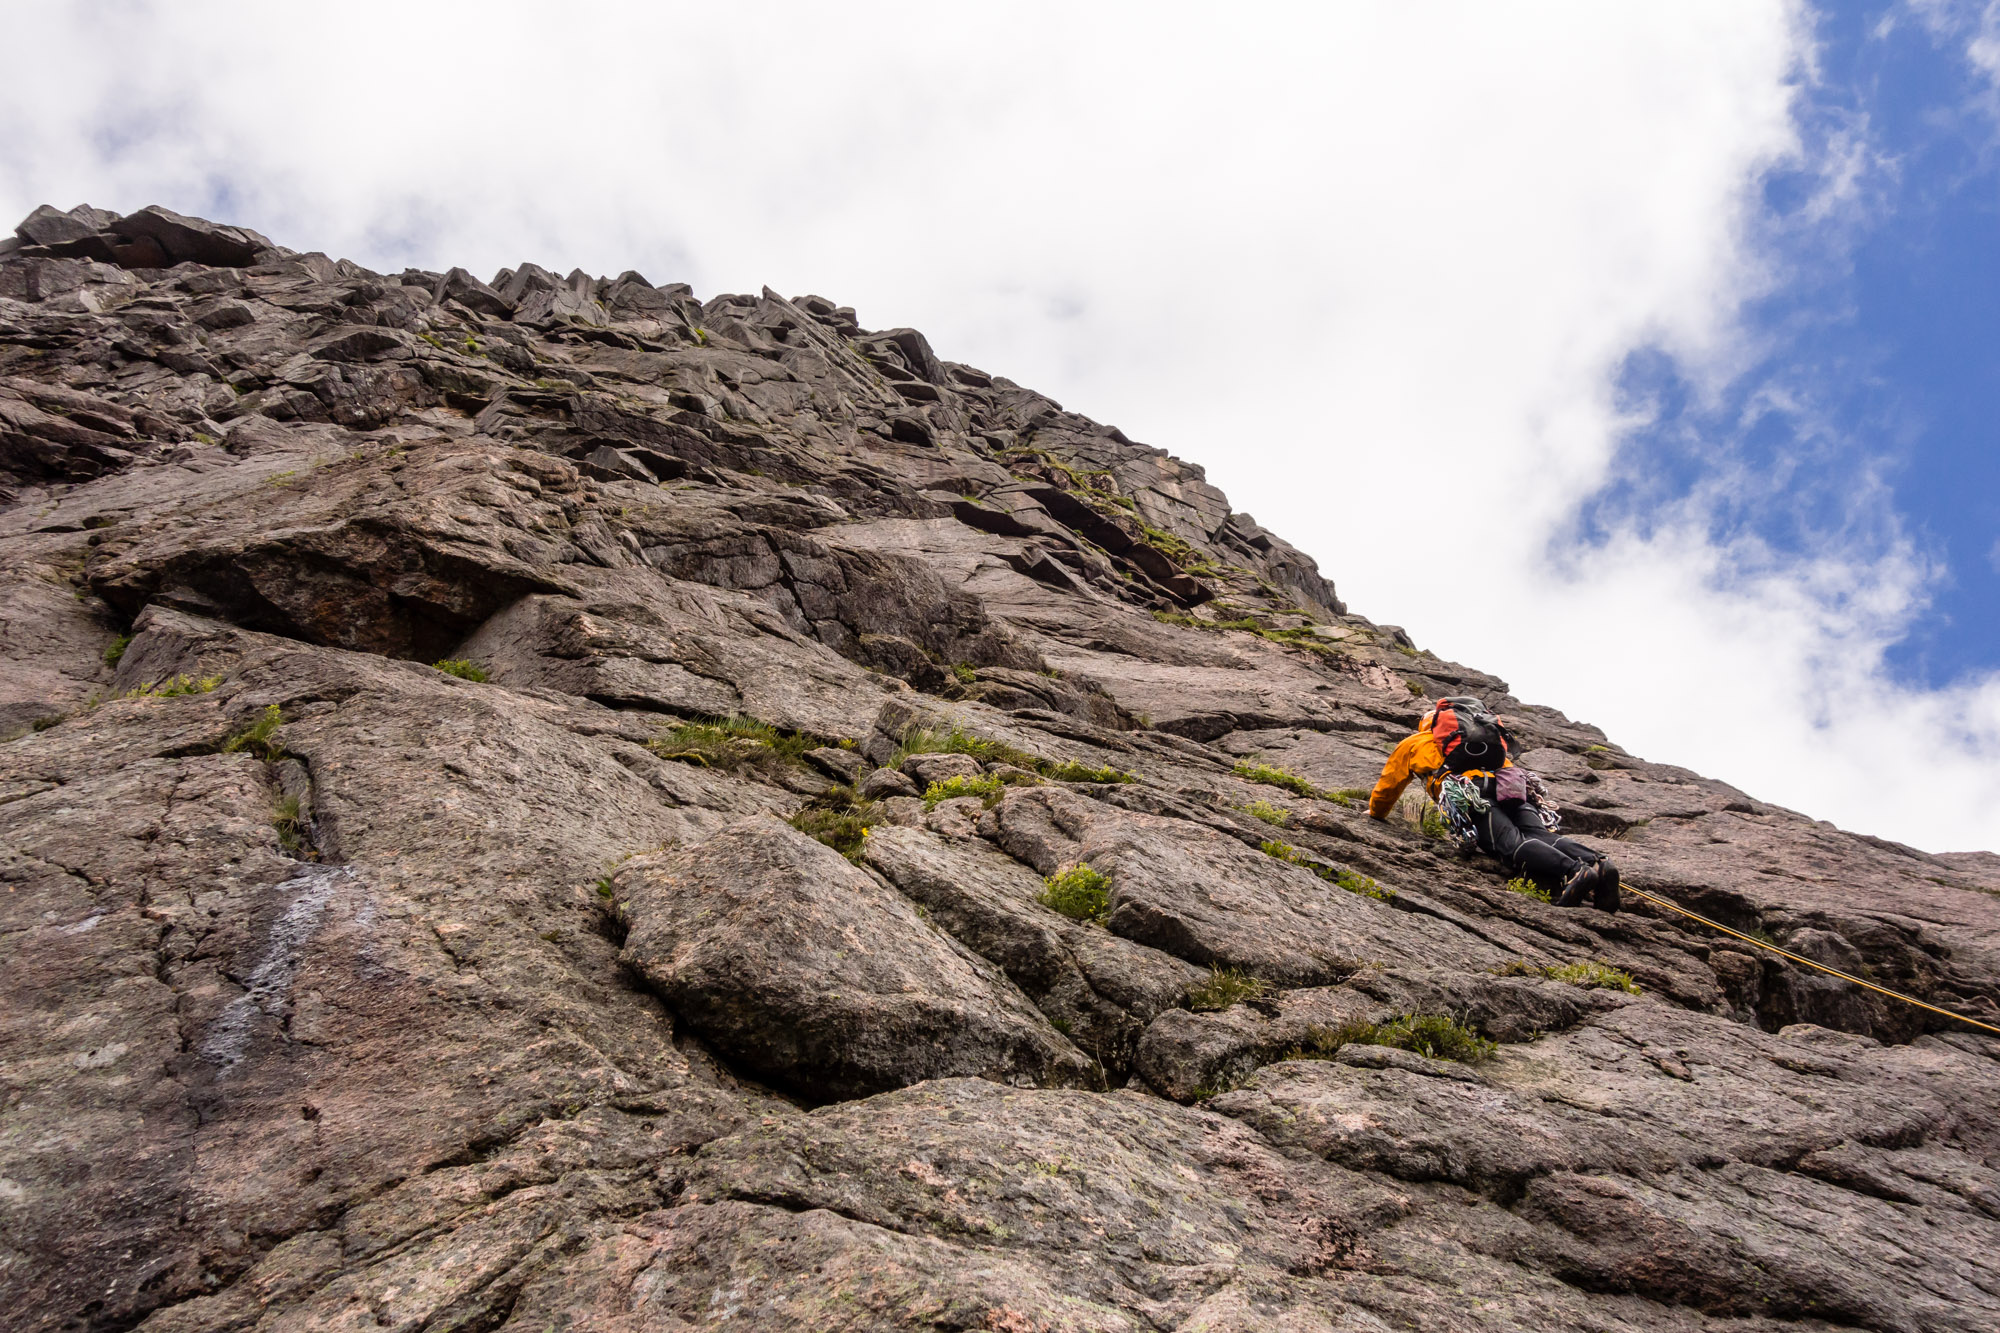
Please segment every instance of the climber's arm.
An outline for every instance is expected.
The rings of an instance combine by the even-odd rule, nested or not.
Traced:
[[[1385,819],[1397,802],[1414,773],[1416,757],[1421,745],[1428,737],[1423,733],[1416,733],[1401,742],[1386,761],[1379,779],[1370,797],[1368,811],[1370,817],[1380,820]]]

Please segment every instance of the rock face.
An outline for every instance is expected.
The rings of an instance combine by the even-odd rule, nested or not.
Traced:
[[[0,249],[0,1087],[0,1308],[27,1330],[465,1329],[1602,1330],[1992,1330],[2000,1313],[2000,1041],[1647,907],[1567,912],[1508,890],[1499,867],[1425,836],[1414,801],[1377,824],[1354,801],[1430,695],[1477,692],[1509,716],[1576,834],[1609,850],[1634,884],[1809,957],[1990,1023],[2000,1016],[2000,856],[1934,856],[1843,832],[1659,764],[1347,610],[1309,558],[1238,512],[1193,467],[818,296],[720,295],[539,268],[383,275],[157,207],[119,214],[39,208]]]

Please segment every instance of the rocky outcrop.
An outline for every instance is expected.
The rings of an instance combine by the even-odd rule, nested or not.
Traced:
[[[2000,1018],[2000,856],[1934,856],[1843,832],[1659,764],[1347,610],[1309,558],[1231,507],[1198,469],[818,296],[725,295],[541,268],[380,274],[156,207],[129,214],[39,208],[0,253],[0,676],[0,1211],[0,1289],[15,1326],[38,1330],[671,1328],[1985,1330],[2000,1322],[2000,1042],[1636,902],[1617,916],[1548,906],[1426,833],[1414,799],[1378,823],[1356,801],[1429,695],[1478,692],[1508,715],[1576,834],[1614,854],[1630,882],[1799,954],[1990,1023]]]

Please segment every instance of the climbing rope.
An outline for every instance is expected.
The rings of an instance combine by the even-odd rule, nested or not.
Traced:
[[[1965,1023],[2000,1036],[2000,1027],[1995,1026],[1928,1003],[1894,990],[1852,975],[1732,929],[1665,898],[1637,888],[1627,882],[1622,886],[1624,891],[1763,950],[1878,993],[1931,1012]]]

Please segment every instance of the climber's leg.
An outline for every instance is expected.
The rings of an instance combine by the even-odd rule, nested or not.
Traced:
[[[1582,863],[1540,839],[1526,836],[1527,830],[1517,824],[1505,807],[1494,804],[1480,816],[1476,824],[1481,848],[1494,855],[1511,869],[1524,875],[1552,895],[1562,888]],[[1541,829],[1538,816],[1534,827]]]
[[[1600,910],[1616,913],[1621,904],[1620,875],[1616,866],[1602,854],[1577,842],[1549,831],[1539,810],[1523,802],[1512,814],[1519,824],[1524,841],[1535,842],[1567,857],[1574,864],[1588,868],[1581,878],[1566,877],[1564,889],[1558,900],[1563,906],[1581,906],[1587,901]]]

